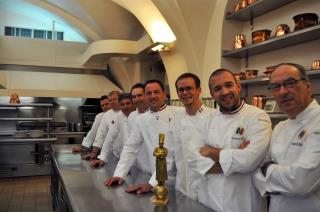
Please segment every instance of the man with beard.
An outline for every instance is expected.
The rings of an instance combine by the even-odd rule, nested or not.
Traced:
[[[148,174],[155,174],[155,159],[153,155],[153,151],[158,146],[160,133],[165,133],[165,146],[168,150],[167,162],[168,166],[168,176],[171,181],[174,181],[175,174],[172,169],[173,159],[173,153],[174,151],[172,141],[172,134],[170,130],[169,124],[177,111],[180,111],[180,108],[165,105],[165,97],[166,97],[163,84],[157,80],[150,80],[145,83],[145,97],[150,106],[150,110],[140,115],[136,121],[134,128],[130,136],[124,146],[120,159],[118,163],[113,177],[106,180],[104,184],[108,186],[115,184],[122,184],[135,160],[142,144],[146,144],[146,149],[145,154],[148,159],[145,164]],[[145,182],[137,185],[131,185],[125,190],[128,192],[133,192],[140,194],[151,191],[152,188],[157,185],[157,183],[154,178],[150,178],[149,182]]]
[[[254,179],[257,187],[263,196],[266,192],[271,195],[269,212],[278,212],[282,211],[299,212],[303,211],[314,212],[319,211],[320,207],[320,107],[318,103],[312,96],[311,87],[305,68],[300,65],[291,63],[283,63],[276,66],[275,70],[270,76],[269,89],[274,97],[281,110],[288,115],[288,119],[277,124],[272,134],[267,162],[257,172]]]
[[[197,130],[192,133],[187,145],[189,151],[188,160],[191,169],[195,170],[203,176],[200,180],[198,196],[199,201],[209,207],[216,211],[248,212],[256,212],[261,210],[261,197],[260,197],[251,181],[252,172],[258,167],[265,155],[268,147],[271,130],[271,122],[267,113],[256,107],[244,103],[240,98],[240,93],[241,87],[230,70],[218,69],[212,73],[209,79],[209,84],[210,94],[220,107],[220,109],[205,115]]]
[[[104,141],[107,135],[108,130],[110,127],[112,122],[117,115],[117,114],[121,113],[120,107],[118,99],[120,92],[116,91],[111,91],[108,96],[108,99],[111,110],[105,113],[104,114],[102,118],[94,141],[92,146],[93,146],[91,153],[89,153],[82,157],[83,159],[87,159],[87,160],[96,158],[98,156],[99,152],[101,149]]]
[[[201,90],[200,83],[200,79],[195,75],[191,73],[184,73],[178,77],[175,83],[176,90],[179,98],[185,107],[185,111],[177,118],[172,121],[172,130],[174,131],[173,138],[174,136],[175,158],[175,163],[177,168],[176,185],[176,189],[184,194],[189,197],[196,200],[198,191],[198,185],[200,177],[198,173],[190,169],[187,163],[187,146],[185,142],[190,137],[194,130],[185,130],[190,127],[198,125],[204,115],[214,109],[207,107],[203,105],[200,99]]]
[[[104,113],[108,111],[110,109],[109,105],[108,96],[106,95],[100,97],[100,104],[102,111],[101,113],[97,114],[94,121],[92,126],[90,130],[83,140],[81,146],[76,146],[72,148],[72,152],[80,152],[81,150],[90,148],[92,145],[96,136],[96,134],[100,125],[102,117],[103,117]]]
[[[107,160],[112,152],[115,157],[119,158],[123,147],[124,141],[126,139],[128,131],[127,132],[128,124],[128,117],[129,115],[134,109],[131,99],[131,95],[128,93],[123,93],[119,95],[119,100],[121,111],[115,118],[114,121],[111,122],[111,126],[108,131],[107,135],[102,147],[101,152],[97,159],[90,162],[90,166],[93,167],[103,166],[107,161]]]

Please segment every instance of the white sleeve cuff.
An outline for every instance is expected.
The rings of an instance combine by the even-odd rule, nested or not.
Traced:
[[[82,145],[86,147],[86,148],[90,148],[92,145],[93,141],[90,140],[85,137],[84,138],[82,142]]]
[[[253,175],[253,182],[255,186],[259,192],[262,197],[266,194],[266,179],[261,172],[260,168],[258,168]]]
[[[107,162],[107,156],[103,155],[100,154],[97,158],[105,162],[106,164]]]
[[[202,158],[199,158],[195,161],[189,161],[190,168],[199,173],[203,175],[205,175],[215,163],[211,158],[204,157],[200,157]]]
[[[231,174],[230,171],[231,166],[232,162],[232,159],[233,149],[227,149],[225,150],[221,150],[220,153],[219,158],[219,162],[223,171],[223,172],[225,176],[229,176]]]
[[[154,171],[148,183],[153,187],[156,187],[158,183],[156,179],[156,171]]]

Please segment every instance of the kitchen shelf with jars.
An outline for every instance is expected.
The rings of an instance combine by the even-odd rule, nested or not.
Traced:
[[[2,103],[0,105],[0,165],[0,177],[11,177],[37,175],[46,175],[50,173],[50,147],[51,143],[56,142],[57,138],[50,137],[50,121],[52,120],[50,110],[53,106],[53,104],[45,103],[37,103],[25,104],[16,102],[8,104]],[[26,123],[31,124],[36,126],[42,124],[40,128],[25,129],[21,126]]]
[[[237,1],[229,0],[227,4],[226,11],[225,20],[222,27],[222,35],[225,39],[222,42],[222,67],[230,68],[234,72],[237,79],[242,86],[242,95],[248,103],[253,104],[259,100],[264,103],[259,105],[269,113],[271,118],[287,118],[272,104],[275,104],[267,90],[270,75],[274,69],[274,66],[282,62],[295,62],[304,66],[309,69],[307,73],[313,85],[314,93],[320,93],[320,89],[317,85],[320,81],[320,57],[318,49],[320,48],[320,37],[319,12],[320,2],[315,0],[306,1],[300,0],[241,0]],[[247,39],[251,36],[251,42]]]

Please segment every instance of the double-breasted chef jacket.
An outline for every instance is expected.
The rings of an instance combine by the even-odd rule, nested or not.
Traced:
[[[112,122],[114,122],[115,118],[118,114],[122,113],[121,110],[117,111],[111,109],[104,113],[104,114],[101,120],[101,122],[96,135],[95,139],[93,143],[93,146],[98,147],[100,150],[107,135],[108,131],[111,126]]]
[[[125,138],[127,137],[128,129],[128,117],[122,112],[118,114],[117,114],[114,120],[112,122],[111,120],[111,125],[109,129],[101,150],[100,154],[97,159],[104,160],[102,161],[107,162],[108,155],[109,156],[112,152],[115,157],[120,158],[120,154],[121,154]]]
[[[82,146],[89,148],[91,147],[94,141],[99,127],[103,116],[105,112],[102,112],[96,115],[93,123],[91,128],[87,134],[84,138],[82,142]]]
[[[172,121],[172,125],[173,135],[174,141],[173,139],[175,150],[174,159],[177,170],[176,181],[175,188],[182,193],[192,199],[197,200],[198,188],[201,175],[189,168],[189,166],[187,163],[187,140],[191,137],[194,130],[187,130],[191,128],[198,129],[193,126],[197,126],[201,122],[201,118],[207,113],[214,110],[214,109],[202,105],[197,111],[195,115],[188,115],[185,111],[177,118]]]
[[[252,174],[259,165],[265,156],[268,148],[271,132],[271,122],[267,113],[256,107],[242,103],[241,107],[233,113],[225,114],[218,110],[207,114],[199,125],[200,129],[196,129],[191,133],[191,137],[188,141],[188,161],[190,168],[196,171],[202,175],[199,185],[198,196],[199,201],[205,205],[217,211],[230,212],[256,212],[261,210],[261,205],[262,199],[259,195],[252,182]],[[201,156],[199,152],[200,147],[207,145],[221,149],[219,162],[224,173],[216,174],[207,174],[207,171],[216,163],[210,158]],[[250,144],[244,149],[239,149],[239,145],[244,141],[250,141]]]
[[[263,176],[260,170],[258,169],[254,179],[257,187],[263,196],[267,192],[271,192],[269,212],[281,212],[285,211],[296,212],[316,212],[320,211],[320,107],[316,100],[313,100],[306,109],[297,115],[295,119],[288,119],[277,124],[272,134],[270,145],[270,150],[268,156],[275,164],[269,166],[266,173],[266,177]]]
[[[159,146],[159,134],[164,132],[165,136],[165,142],[164,146],[168,149],[167,161],[167,165],[169,182],[174,183],[176,173],[173,166],[173,159],[174,149],[172,141],[172,134],[169,124],[176,115],[177,113],[181,113],[184,109],[176,107],[164,105],[159,111],[155,112],[150,110],[138,116],[131,134],[125,143],[125,144],[115,171],[114,175],[125,179],[131,167],[134,163],[138,153],[143,143],[146,149],[145,153],[147,159],[144,163],[144,170],[148,173],[153,175],[150,179],[149,184],[156,187],[157,183],[154,176],[156,166],[155,165],[155,158],[153,154],[154,149]]]

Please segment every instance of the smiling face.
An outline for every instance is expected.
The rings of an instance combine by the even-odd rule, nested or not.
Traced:
[[[277,68],[273,72],[270,77],[270,84],[281,84],[280,89],[272,92],[272,93],[275,98],[277,103],[281,110],[287,114],[290,118],[294,118],[308,106],[312,100],[310,82],[305,80],[301,80],[300,72],[294,66],[286,65],[282,65]],[[282,85],[287,79],[291,79],[297,80],[295,84],[289,87],[285,87]]]
[[[241,86],[237,82],[232,74],[226,71],[224,71],[214,76],[210,77],[209,81],[210,89],[210,93],[213,99],[217,102],[223,112],[229,112],[233,111],[239,107],[241,103],[240,96]]]
[[[109,110],[110,109],[109,104],[109,102],[107,98],[105,99],[100,100],[100,105],[103,112],[105,112]]]
[[[194,79],[190,77],[186,77],[179,80],[178,80],[176,85],[177,87],[177,93],[179,98],[184,105],[187,106],[191,105],[195,103],[198,103],[200,94],[201,92],[201,88],[197,88]]]
[[[145,102],[145,98],[144,89],[142,88],[134,88],[131,92],[132,101],[134,106],[134,107],[140,109],[138,108],[144,107]]]
[[[121,99],[120,102],[120,107],[122,112],[127,116],[129,116],[129,115],[133,110],[134,112],[134,107],[130,98],[123,98],[125,99]]]
[[[149,104],[150,105],[150,109],[154,111],[159,111],[162,105],[163,106],[165,103],[165,93],[162,89],[160,85],[157,83],[148,83],[145,88],[145,96],[146,100]]]
[[[109,94],[108,99],[110,108],[116,111],[120,110],[120,107],[118,99],[118,94],[114,93],[110,95]]]

